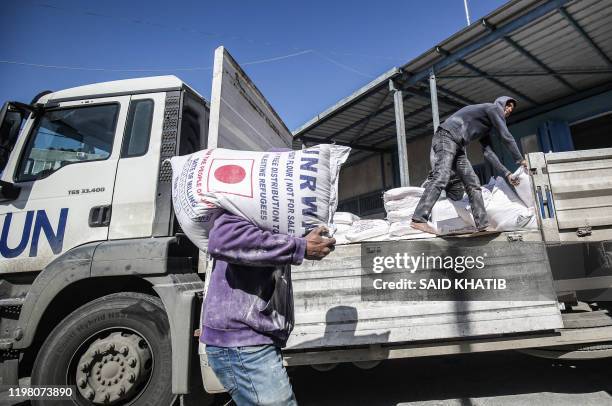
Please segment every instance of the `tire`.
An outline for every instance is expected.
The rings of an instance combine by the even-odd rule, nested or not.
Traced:
[[[104,296],[80,307],[61,321],[44,342],[35,360],[31,379],[32,385],[71,385],[74,390],[71,400],[64,403],[82,406],[103,404],[102,396],[111,397],[105,401],[114,405],[170,406],[176,401],[171,389],[172,352],[169,323],[163,304],[159,298],[141,293],[126,292]],[[33,406],[44,406],[45,401],[32,401]]]

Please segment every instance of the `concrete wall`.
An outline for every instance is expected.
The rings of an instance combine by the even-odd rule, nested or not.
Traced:
[[[430,169],[430,163],[429,159],[432,136],[426,136],[413,140],[409,140],[407,144],[410,185],[415,186],[420,186],[427,176]]]
[[[393,187],[393,176],[394,168],[391,154],[384,154],[384,162],[385,172],[384,177],[385,183],[384,188],[382,183],[383,179],[380,161],[380,155],[376,154],[360,162],[349,166],[343,167],[340,174],[339,191],[339,198],[342,200],[383,189],[389,189]],[[429,160],[429,153],[431,145],[431,136],[427,136],[407,143],[410,180],[410,185],[420,186],[426,177],[430,169]]]
[[[390,154],[385,154],[384,158],[385,168],[385,185],[383,185],[383,176],[381,168],[381,159],[379,154],[375,154],[353,165],[343,167],[340,172],[339,187],[339,199],[342,200],[391,187],[393,178]]]

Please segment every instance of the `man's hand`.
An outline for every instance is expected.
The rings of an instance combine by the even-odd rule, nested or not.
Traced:
[[[513,179],[512,174],[508,174],[507,177],[508,182],[514,186],[518,186],[520,184],[520,180],[518,178],[514,178]]]
[[[327,238],[322,236],[321,234],[329,232],[327,228],[323,226],[319,226],[307,234],[305,238],[307,243],[306,250],[305,259],[310,260],[320,260],[329,254],[334,248],[336,241],[334,238]]]

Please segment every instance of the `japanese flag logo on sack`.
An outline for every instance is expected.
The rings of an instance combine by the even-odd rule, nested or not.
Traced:
[[[254,159],[220,159],[216,158],[212,160],[209,170],[207,188],[207,192],[225,193],[252,198],[253,194],[252,175],[254,163]]]

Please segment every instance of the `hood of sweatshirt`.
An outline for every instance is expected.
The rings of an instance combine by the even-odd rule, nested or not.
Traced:
[[[507,96],[499,96],[494,103],[501,109],[502,113],[505,109],[506,104],[510,101],[512,101],[515,103],[515,107],[516,109],[517,102],[514,98]]]

